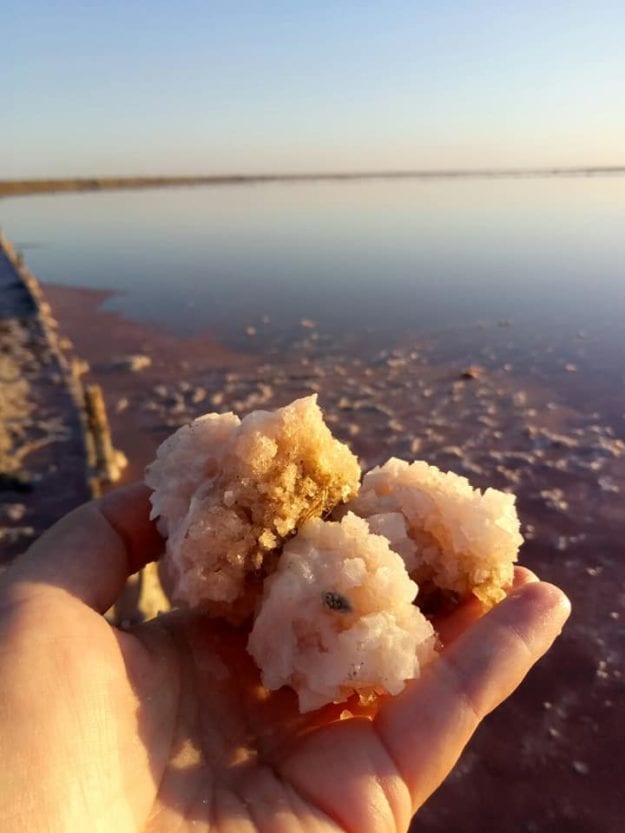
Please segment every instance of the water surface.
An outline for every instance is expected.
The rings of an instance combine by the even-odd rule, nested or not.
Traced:
[[[168,189],[151,191],[39,196],[1,201],[0,220],[6,232],[26,254],[28,263],[43,281],[116,290],[108,305],[130,317],[165,325],[180,333],[212,329],[227,338],[269,316],[274,327],[287,328],[311,317],[323,327],[422,333],[474,322],[504,319],[545,327],[572,326],[614,327],[625,304],[625,177],[528,180],[460,180],[276,184]]]

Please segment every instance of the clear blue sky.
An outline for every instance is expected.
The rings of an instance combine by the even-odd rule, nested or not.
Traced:
[[[493,2],[305,0],[284,1],[200,0],[3,0],[1,5],[0,102],[0,177],[124,174],[431,168],[452,166],[586,164],[625,163],[625,2],[542,1]]]

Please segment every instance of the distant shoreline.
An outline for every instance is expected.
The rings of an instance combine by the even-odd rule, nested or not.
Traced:
[[[67,192],[89,192],[107,190],[128,190],[182,186],[217,186],[295,182],[421,179],[531,178],[548,177],[585,177],[619,175],[625,174],[625,165],[597,166],[534,168],[408,170],[390,171],[318,173],[251,174],[193,176],[98,177],[42,179],[0,180],[0,197]]]

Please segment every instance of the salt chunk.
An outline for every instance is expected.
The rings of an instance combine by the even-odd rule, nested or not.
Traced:
[[[350,513],[340,522],[309,520],[285,547],[274,574],[266,580],[264,596],[248,642],[248,649],[261,670],[264,685],[273,691],[287,684],[297,692],[301,712],[307,712],[331,702],[342,702],[356,692],[364,702],[381,693],[397,694],[404,688],[405,682],[418,676],[422,667],[434,657],[434,632],[432,626],[412,603],[418,588],[408,575],[404,563],[383,537],[371,534],[365,521]]]
[[[254,411],[242,420],[232,414],[209,414],[180,429],[159,448],[156,461],[147,469],[146,483],[154,489],[152,517],[159,517],[159,528],[168,540],[163,564],[172,581],[175,602],[201,606],[213,613],[236,619],[251,613],[263,576],[272,570],[275,550],[307,519],[327,513],[356,493],[361,475],[357,459],[346,446],[335,439],[326,425],[314,395],[272,412]]]
[[[512,583],[513,567],[522,539],[513,495],[490,488],[483,492],[472,488],[468,480],[451,472],[445,473],[421,460],[411,464],[393,457],[388,462],[365,475],[360,493],[345,508],[367,519],[373,529],[382,531],[384,522],[391,530],[389,518],[399,512],[404,519],[412,549],[398,541],[395,530],[391,531],[393,548],[404,556],[411,576],[420,584],[426,582],[442,589],[464,595],[471,592],[489,607],[504,598],[504,588]],[[381,513],[387,518],[383,523],[380,519]]]

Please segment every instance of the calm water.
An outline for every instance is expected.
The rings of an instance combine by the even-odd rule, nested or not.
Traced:
[[[625,305],[625,177],[569,179],[426,181],[285,184],[33,197],[0,201],[0,222],[6,233],[25,253],[27,262],[43,281],[116,290],[108,306],[134,318],[162,324],[180,333],[215,329],[223,338],[234,337],[269,315],[274,327],[289,329],[306,316],[323,326],[422,334],[472,322],[504,319],[539,328],[591,327],[620,338],[619,320]]]

